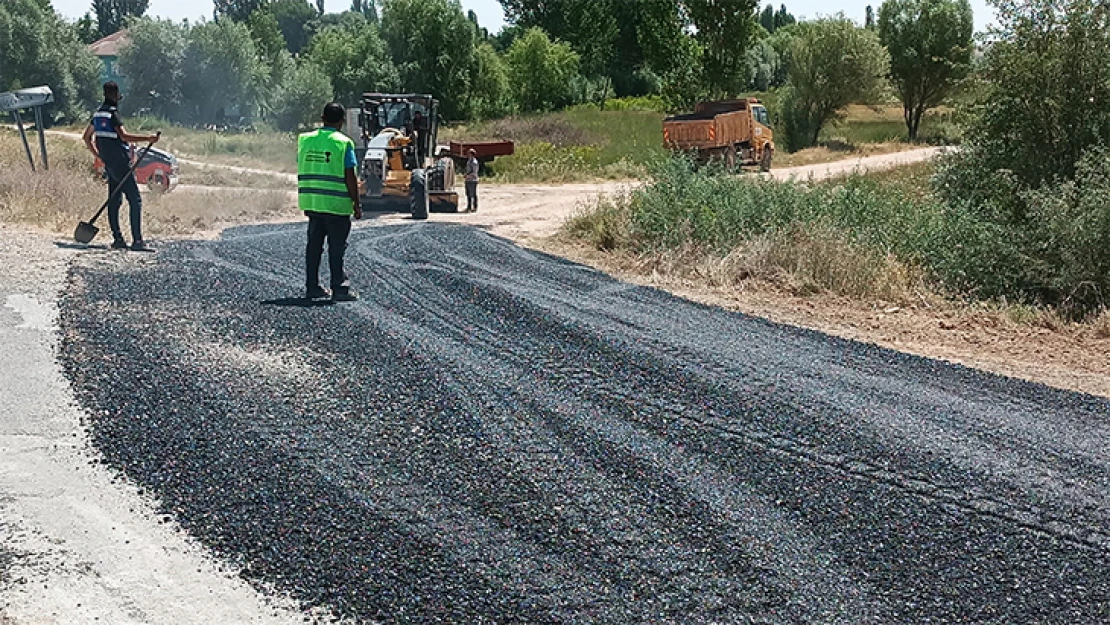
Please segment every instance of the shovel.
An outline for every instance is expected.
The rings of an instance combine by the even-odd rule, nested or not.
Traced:
[[[100,230],[93,224],[103,212],[111,201],[119,194],[125,181],[134,174],[134,172],[152,147],[155,142],[150,142],[139,155],[135,162],[127,173],[110,193],[109,197],[88,222],[79,222],[74,234],[74,239],[79,243],[84,244],[88,244],[95,238]],[[160,136],[160,132],[156,134]]]

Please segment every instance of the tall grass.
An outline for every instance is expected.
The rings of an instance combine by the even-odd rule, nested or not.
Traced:
[[[36,227],[59,233],[71,233],[78,222],[88,218],[107,197],[106,184],[92,172],[92,157],[81,144],[65,139],[49,139],[50,169],[31,172],[17,134],[0,130],[0,221]],[[287,214],[292,218],[299,216],[289,192],[281,190],[191,192],[180,190],[164,195],[144,194],[144,231],[153,237],[188,235],[230,224],[273,219]],[[123,230],[128,231],[127,210],[125,206],[121,213]],[[100,225],[103,230],[107,222],[103,217]]]
[[[264,126],[252,133],[227,133],[169,125],[152,118],[125,119],[125,125],[133,131],[149,132],[155,130],[162,130],[164,134],[159,145],[183,158],[292,173],[296,171],[296,136],[292,133],[280,132]]]
[[[910,300],[925,280],[920,251],[935,244],[936,224],[944,219],[944,211],[936,204],[859,176],[836,183],[805,186],[746,177],[727,176],[712,170],[694,171],[687,162],[672,159],[657,170],[652,184],[619,196],[605,198],[569,220],[566,231],[602,249],[623,249],[660,258],[672,272],[710,264],[714,283],[732,283],[752,278],[774,281],[800,293],[827,291],[854,297],[871,297],[889,301]]]
[[[939,177],[928,163],[881,174],[803,185],[724,175],[712,170],[695,171],[685,162],[676,159],[656,170],[653,182],[630,193],[603,199],[571,219],[565,227],[570,234],[603,250],[621,249],[668,260],[665,267],[682,271],[680,260],[690,266],[714,264],[718,282],[762,278],[782,283],[799,292],[829,291],[848,296],[892,300],[911,299],[921,288],[996,303],[1005,307],[1029,305],[1031,310],[1051,309],[1066,319],[1097,317],[1106,306],[1109,228],[1110,156],[1099,152],[1082,161],[1080,186],[1069,182],[1042,196],[1029,195],[1038,227],[1036,234],[998,224],[990,215],[941,198],[930,189],[952,179],[950,163]]]

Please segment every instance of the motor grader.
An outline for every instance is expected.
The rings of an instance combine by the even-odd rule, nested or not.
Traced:
[[[430,209],[439,212],[458,212],[458,195],[455,191],[455,165],[451,158],[441,157],[436,142],[439,122],[438,101],[428,94],[399,94],[363,93],[357,114],[360,136],[356,143],[361,146],[359,177],[364,210],[392,210],[407,203],[408,209],[414,219],[427,219]]]

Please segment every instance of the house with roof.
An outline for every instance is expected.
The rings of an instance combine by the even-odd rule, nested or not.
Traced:
[[[118,60],[119,51],[127,39],[127,30],[121,30],[88,45],[89,50],[100,59],[102,65],[100,75],[101,83],[114,80],[120,87],[121,93],[126,93],[128,89],[127,77],[120,72]]]

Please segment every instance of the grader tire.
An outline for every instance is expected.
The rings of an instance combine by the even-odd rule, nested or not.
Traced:
[[[411,217],[416,220],[424,220],[428,219],[429,211],[429,198],[425,170],[421,169],[412,170],[410,184],[410,207]]]

